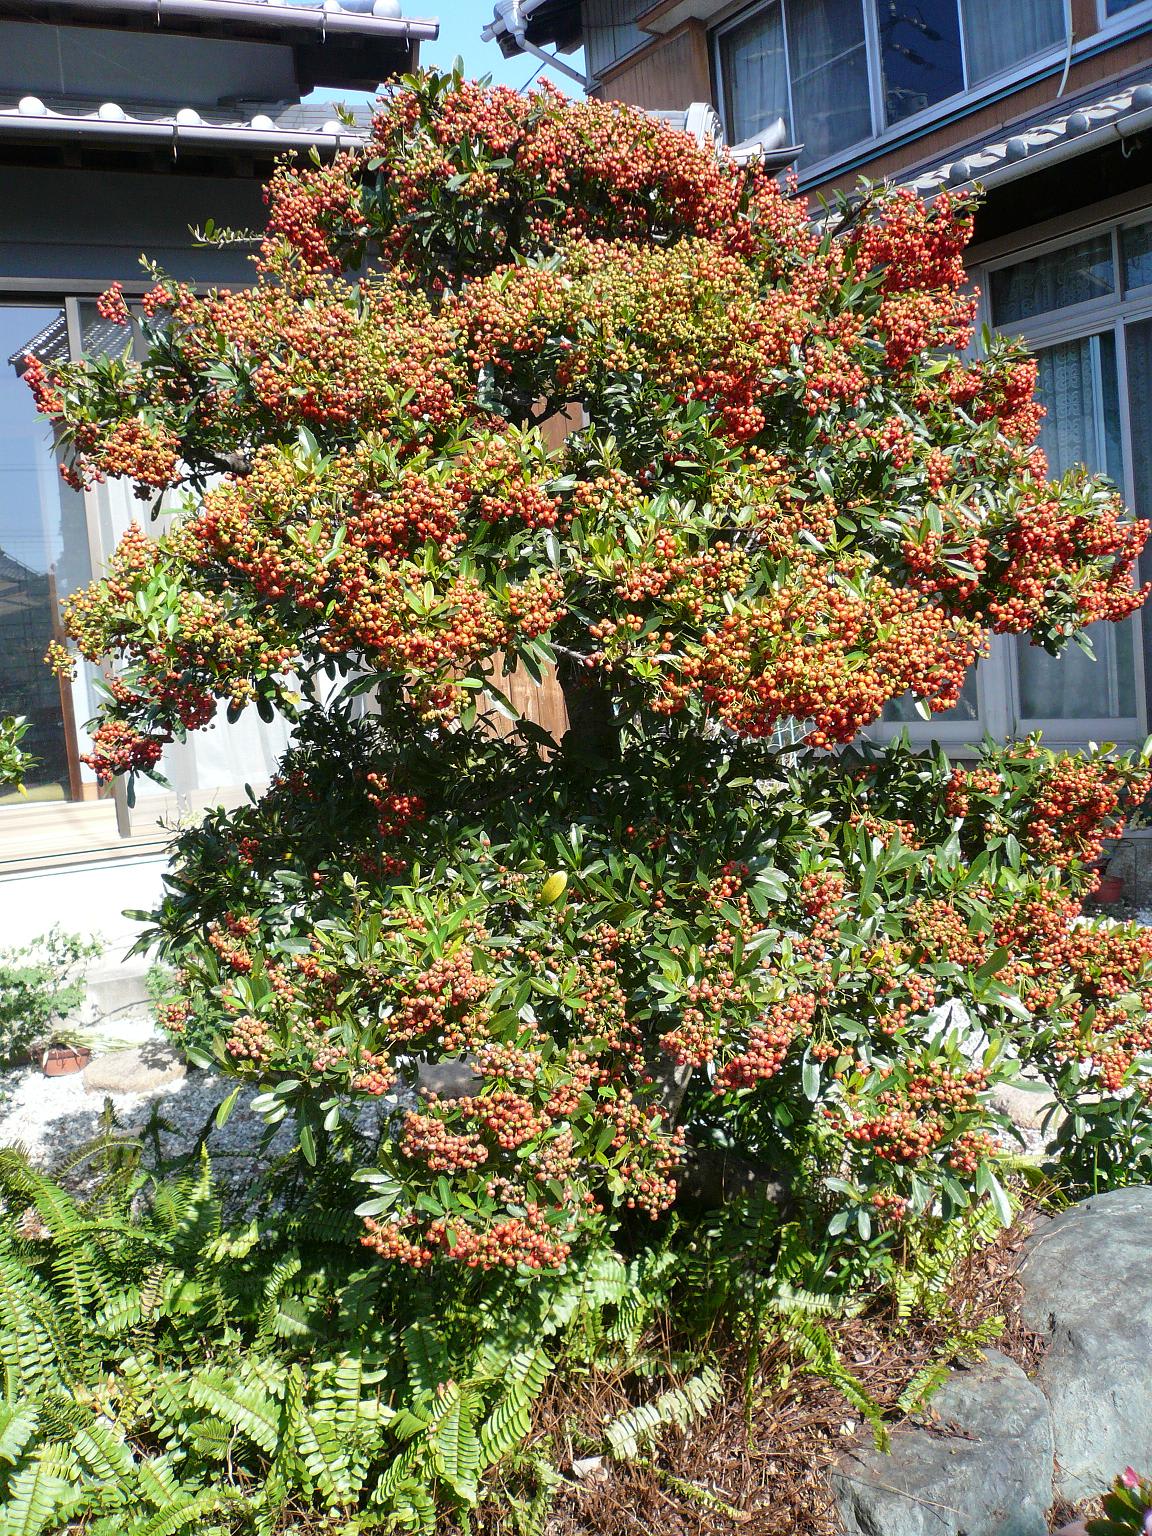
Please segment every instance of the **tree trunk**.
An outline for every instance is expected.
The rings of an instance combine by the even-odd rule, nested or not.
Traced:
[[[620,759],[620,728],[614,712],[611,692],[588,670],[570,658],[562,657],[557,665],[557,677],[564,696],[569,725],[562,744],[564,751],[570,755],[615,762]]]

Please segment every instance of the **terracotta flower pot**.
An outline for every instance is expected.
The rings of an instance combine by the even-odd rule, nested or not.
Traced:
[[[59,1045],[50,1047],[45,1053],[42,1060],[42,1068],[44,1075],[51,1077],[73,1074],[82,1070],[86,1067],[91,1057],[91,1051],[88,1047]]]
[[[1124,894],[1124,882],[1121,877],[1105,874],[1100,876],[1098,889],[1093,894],[1093,898],[1097,903],[1106,904],[1112,904],[1122,901]]]

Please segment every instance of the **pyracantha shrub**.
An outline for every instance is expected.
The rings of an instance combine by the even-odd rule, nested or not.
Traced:
[[[90,759],[99,775],[157,771],[164,747],[228,708],[296,719],[297,743],[263,798],[184,837],[158,930],[183,982],[168,1023],[195,1051],[266,1085],[269,1113],[297,1112],[304,1155],[318,1158],[348,1099],[392,1094],[397,1109],[365,1210],[365,1241],[388,1260],[555,1267],[590,1228],[665,1211],[702,1148],[797,1171],[841,1232],[992,1194],[990,1089],[1027,1067],[1047,1076],[1064,1102],[1139,1141],[1147,1114],[1148,943],[1142,932],[1084,922],[1092,859],[1144,786],[1142,767],[1113,758],[1057,759],[1028,743],[959,769],[898,746],[877,761],[847,746],[903,695],[945,710],[995,633],[1024,635],[1054,654],[1090,623],[1127,618],[1144,598],[1131,579],[1148,527],[1128,519],[1113,486],[1078,469],[1053,483],[1038,449],[1034,362],[1004,339],[967,358],[974,310],[961,259],[973,215],[964,199],[871,191],[821,222],[778,182],[627,108],[422,76],[383,99],[367,146],[328,165],[277,171],[251,287],[201,294],[158,274],[137,322],[116,290],[102,309],[142,333],[123,356],[27,367],[27,377],[66,445],[65,474],[76,484],[121,474],[185,507],[163,538],[132,529],[102,579],[70,601],[66,622],[80,654],[116,664]],[[490,710],[512,668],[563,691],[571,727],[561,741],[528,722],[499,735]]]

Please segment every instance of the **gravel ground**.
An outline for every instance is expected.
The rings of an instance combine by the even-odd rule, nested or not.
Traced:
[[[142,1092],[110,1092],[89,1087],[82,1072],[49,1079],[36,1065],[0,1072],[0,1146],[20,1145],[38,1167],[51,1173],[99,1134],[104,1107],[110,1104],[120,1130],[143,1138],[147,1163],[166,1161],[192,1150],[235,1084],[210,1072],[189,1068],[187,1073]],[[224,1127],[212,1126],[209,1146],[214,1168],[234,1190],[248,1187],[262,1168],[291,1149],[294,1143],[293,1122],[288,1116],[269,1141],[266,1121],[250,1107],[257,1089],[244,1089]],[[125,1076],[141,1060],[174,1060],[170,1047],[149,1017],[107,1021],[92,1033],[93,1062],[116,1075],[122,1062]],[[366,1132],[378,1135],[383,1121],[398,1107],[390,1095],[366,1107],[360,1119]],[[82,1169],[64,1182],[81,1186],[86,1182]]]

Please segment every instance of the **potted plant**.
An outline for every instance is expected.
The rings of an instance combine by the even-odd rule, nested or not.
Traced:
[[[1098,880],[1097,887],[1093,894],[1093,900],[1100,904],[1110,905],[1119,903],[1124,899],[1125,885],[1122,877],[1108,872],[1107,865],[1098,866]]]
[[[1090,867],[1097,873],[1097,888],[1091,893],[1091,900],[1101,905],[1112,905],[1123,901],[1125,894],[1125,884],[1123,876],[1111,871],[1111,864],[1121,840],[1119,834],[1104,839],[1099,857],[1093,861]]]
[[[53,1030],[50,1043],[43,1047],[40,1053],[41,1068],[45,1076],[54,1077],[73,1074],[83,1070],[89,1063],[92,1053],[86,1032],[66,1025],[60,1025]]]
[[[82,1003],[85,989],[81,968],[84,962],[99,953],[100,945],[54,928],[29,946],[0,953],[0,1066],[12,1066],[39,1060],[46,1070],[47,1053],[61,1049],[74,1052],[79,1048],[69,1037],[73,1032],[62,1021]],[[60,1070],[79,1070],[75,1066],[63,1069],[59,1067],[49,1075],[59,1075]],[[57,1055],[54,1062],[66,1059]]]

